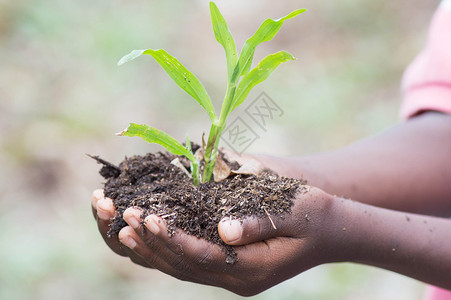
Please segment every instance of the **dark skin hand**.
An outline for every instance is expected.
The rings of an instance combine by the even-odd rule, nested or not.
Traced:
[[[169,239],[163,219],[150,215],[144,222],[147,230],[143,230],[138,209],[130,208],[123,215],[129,226],[122,229],[117,238],[105,238],[106,242],[117,254],[130,257],[135,263],[160,270],[179,279],[221,287],[241,295],[254,295],[317,265],[333,262],[357,262],[387,269],[451,290],[451,241],[448,236],[451,231],[451,220],[406,212],[440,215],[451,215],[451,162],[448,158],[451,153],[451,116],[434,113],[425,113],[376,136],[341,149],[322,154],[291,158],[278,158],[259,155],[251,157],[282,175],[294,177],[302,177],[321,189],[313,188],[307,194],[298,194],[294,201],[293,212],[284,219],[272,217],[277,229],[273,228],[269,219],[246,218],[241,226],[240,221],[225,219],[218,224],[219,234],[225,242],[235,246],[239,261],[233,265],[226,264],[224,254],[219,247],[179,231]],[[94,192],[93,207],[101,234],[105,236],[109,220],[115,212],[111,200],[104,198],[101,190]],[[338,197],[332,194],[342,195],[365,203],[356,202]]]
[[[286,221],[276,217],[271,218],[277,227],[276,232],[268,219],[248,219],[243,222],[243,234],[239,235],[239,231],[242,227],[239,221],[227,219],[219,224],[220,232],[224,239],[232,239],[231,244],[236,245],[244,245],[236,248],[238,260],[234,265],[226,264],[226,255],[219,246],[178,231],[176,235],[169,237],[165,223],[162,219],[154,215],[146,218],[145,223],[146,230],[143,230],[140,217],[141,213],[139,209],[129,208],[123,215],[129,225],[120,231],[118,239],[132,249],[132,253],[121,252],[123,249],[114,237],[106,242],[116,253],[129,256],[134,262],[148,267],[155,268],[179,279],[204,284],[223,287],[231,291],[244,296],[254,295],[294,276],[299,273],[324,262],[315,247],[319,247],[319,233],[315,231],[314,220],[320,217],[318,210],[320,205],[310,205],[314,202],[327,206],[330,200],[327,194],[318,189],[312,189],[310,193],[299,196],[293,209],[293,214],[287,216]],[[296,218],[300,213],[305,215],[307,211],[310,215],[308,222],[305,218]],[[98,207],[111,200],[101,198],[97,203]],[[229,233],[228,238],[223,235]]]

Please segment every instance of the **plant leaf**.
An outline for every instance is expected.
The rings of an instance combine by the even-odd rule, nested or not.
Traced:
[[[192,151],[191,144],[190,140],[188,135],[186,135],[186,146],[185,146],[187,150],[191,152]]]
[[[125,55],[118,61],[117,65],[120,66],[142,55],[145,50],[132,50],[129,54]]]
[[[277,67],[281,64],[290,60],[295,60],[295,58],[289,53],[285,51],[279,51],[279,52],[266,56],[256,67],[244,76],[240,82],[236,92],[231,110],[232,111],[242,103],[246,98],[253,87],[267,79]]]
[[[144,124],[140,124],[130,123],[129,127],[117,135],[123,136],[127,136],[132,137],[136,136],[141,138],[145,141],[151,143],[156,143],[162,146],[167,150],[173,154],[178,155],[183,155],[187,157],[191,162],[196,163],[197,161],[192,152],[187,149],[180,143],[172,137],[166,133],[155,128]]]
[[[238,56],[236,46],[233,38],[229,30],[226,22],[215,3],[210,2],[210,11],[213,28],[216,40],[222,45],[225,51],[226,55],[227,64],[228,78],[229,82],[231,82],[233,75],[237,62]]]
[[[196,100],[207,112],[212,122],[216,121],[216,116],[213,105],[207,92],[197,77],[189,71],[174,57],[162,49],[155,50],[151,49],[145,50],[134,50],[120,59],[117,65],[121,65],[145,54],[151,55],[156,61],[179,86]]]
[[[248,73],[251,67],[252,62],[256,47],[260,44],[264,42],[269,41],[276,35],[282,26],[285,20],[293,18],[302,13],[306,11],[306,9],[298,9],[283,17],[279,19],[275,20],[269,18],[265,20],[252,37],[248,39],[244,45],[239,58],[238,65],[237,64],[238,70],[235,72],[238,72],[239,76],[244,75]]]

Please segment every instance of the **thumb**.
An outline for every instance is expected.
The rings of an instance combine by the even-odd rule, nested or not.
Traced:
[[[221,238],[226,244],[233,245],[243,245],[265,240],[275,237],[281,234],[281,232],[276,225],[273,220],[280,221],[280,218],[265,218],[249,217],[241,221],[236,219],[224,218],[218,223],[218,232]]]

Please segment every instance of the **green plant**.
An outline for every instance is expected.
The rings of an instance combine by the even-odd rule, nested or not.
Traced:
[[[285,20],[293,18],[307,10],[303,9],[296,10],[284,17],[276,20],[266,19],[251,38],[246,41],[239,56],[238,55],[234,40],[223,17],[215,4],[210,2],[211,19],[216,40],[223,46],[226,55],[228,79],[226,92],[219,117],[215,113],[211,100],[206,90],[196,76],[189,71],[175,58],[162,49],[155,50],[151,49],[141,50],[134,50],[120,59],[118,66],[145,54],[151,55],[177,84],[197,101],[207,112],[212,123],[203,157],[205,162],[202,177],[199,168],[200,162],[192,152],[188,138],[186,147],[167,134],[150,126],[133,123],[119,135],[140,137],[149,143],[157,143],[164,147],[173,154],[186,156],[190,160],[192,178],[195,185],[210,180],[216,160],[220,136],[225,127],[227,118],[234,109],[243,103],[253,87],[267,79],[272,72],[282,63],[296,59],[286,51],[281,51],[267,56],[260,61],[257,66],[251,69],[255,50],[258,45],[273,38],[281,28]]]

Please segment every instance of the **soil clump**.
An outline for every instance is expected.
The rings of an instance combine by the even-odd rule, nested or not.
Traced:
[[[123,212],[130,207],[138,207],[142,209],[142,218],[152,214],[160,215],[167,222],[169,234],[173,235],[178,228],[187,233],[222,246],[227,255],[227,263],[234,263],[237,258],[233,248],[223,243],[217,231],[217,223],[225,217],[240,219],[247,216],[255,216],[261,218],[271,218],[271,216],[283,216],[291,211],[292,201],[296,193],[302,189],[305,182],[295,179],[281,177],[266,169],[258,175],[246,175],[234,174],[219,182],[212,181],[194,186],[191,180],[184,171],[170,162],[178,157],[184,166],[189,170],[189,162],[184,158],[165,152],[127,158],[116,166],[96,156],[90,156],[103,166],[99,172],[106,180],[104,187],[105,196],[112,199],[116,210],[108,235],[112,237],[127,225],[123,218]],[[238,169],[239,163],[229,161],[220,153],[226,163],[233,169]]]

